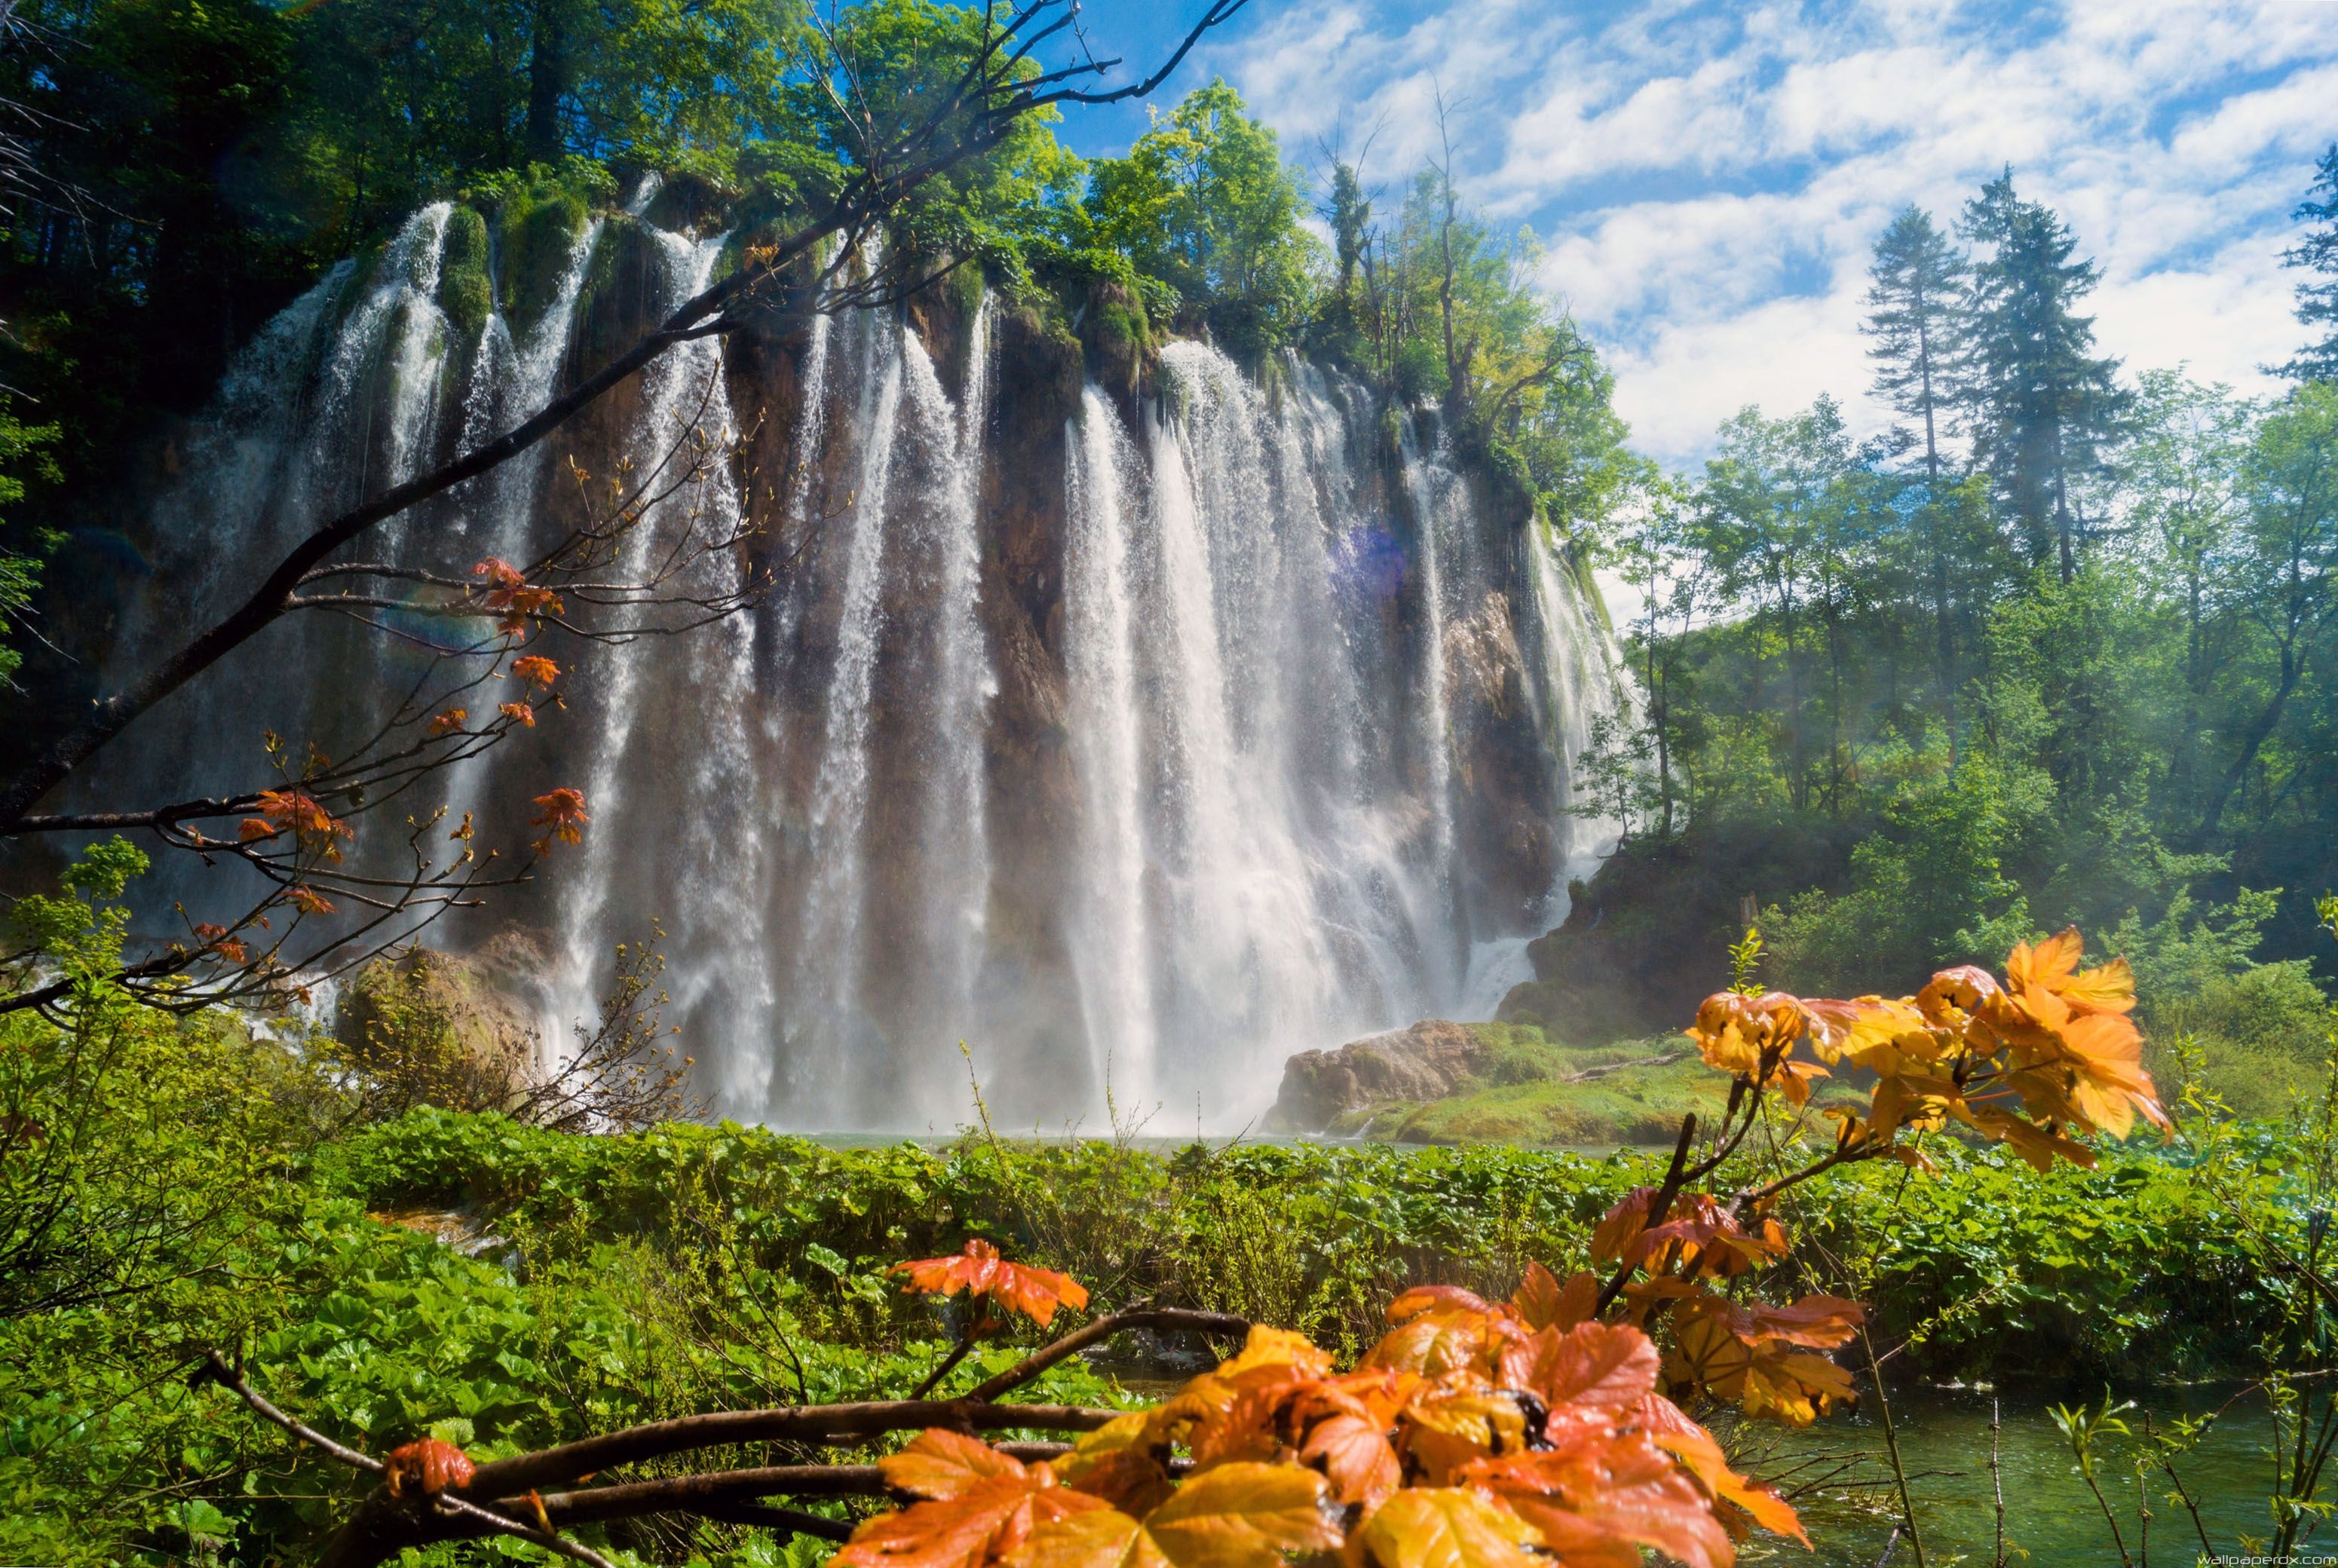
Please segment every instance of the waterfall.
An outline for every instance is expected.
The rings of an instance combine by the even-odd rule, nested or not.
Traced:
[[[1011,1125],[1093,1118],[1105,1102],[1237,1126],[1272,1099],[1283,1056],[1433,1015],[1488,1016],[1615,826],[1575,818],[1572,771],[1595,717],[1632,701],[1615,639],[1538,520],[1497,515],[1442,424],[1288,352],[1253,374],[1205,343],[1170,341],[1139,388],[1089,378],[1024,302],[956,289],[900,307],[771,309],[735,341],[713,335],[676,347],[556,440],[411,514],[367,547],[441,573],[540,553],[575,507],[567,462],[649,498],[606,568],[612,581],[641,581],[693,529],[752,517],[765,530],[690,564],[686,592],[721,600],[771,576],[747,610],[685,633],[557,645],[565,711],[437,784],[449,808],[509,837],[532,793],[574,784],[593,814],[582,848],[556,852],[536,883],[430,939],[490,949],[510,931],[542,956],[535,998],[549,1054],[594,1009],[616,946],[665,931],[667,1012],[720,1111],[788,1127],[908,1130],[965,1119],[964,1044],[993,1111]],[[493,437],[589,370],[583,347],[624,341],[718,277],[733,241],[655,228],[648,182],[577,236],[533,321],[494,301],[473,334],[438,303],[452,207],[418,211],[368,269],[343,265],[290,307],[241,356],[156,524],[185,540],[201,605],[219,605],[322,514]],[[309,620],[286,624],[173,701],[184,720],[137,764],[217,788],[248,784],[262,727],[303,739],[336,723],[319,692],[394,685],[398,640]]]

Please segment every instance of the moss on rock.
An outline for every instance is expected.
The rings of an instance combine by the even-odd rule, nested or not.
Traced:
[[[535,185],[509,193],[496,212],[500,290],[508,317],[518,329],[533,323],[555,301],[577,246],[591,222],[591,211],[584,198],[575,191],[555,185]]]
[[[475,208],[457,205],[448,219],[441,261],[438,299],[442,309],[463,336],[475,336],[484,326],[494,307],[493,260],[486,220]]]

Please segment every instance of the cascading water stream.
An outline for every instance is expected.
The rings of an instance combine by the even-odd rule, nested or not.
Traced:
[[[1156,1080],[1151,957],[1146,940],[1145,843],[1135,644],[1136,613],[1125,498],[1136,459],[1120,421],[1101,391],[1091,383],[1084,390],[1079,416],[1066,430],[1068,535],[1066,545],[1067,729],[1075,768],[1081,782],[1080,877],[1072,956],[1094,1079],[1100,1083],[1135,1083],[1139,1100]]]
[[[941,448],[945,475],[925,546],[938,565],[938,652],[924,842],[932,858],[926,878],[933,917],[928,939],[938,959],[948,1015],[964,1021],[974,1014],[991,877],[987,817],[986,738],[988,705],[997,690],[979,618],[980,522],[978,512],[984,430],[987,415],[989,302],[987,299],[975,313],[968,332],[967,386],[955,411],[915,335],[904,338],[908,394],[919,421]]]
[[[634,758],[644,712],[663,712],[666,695],[647,686],[661,676],[643,657],[619,655],[602,662],[604,676],[594,704],[600,719],[584,790],[603,828],[592,837],[564,901],[546,1036],[556,1042],[566,1021],[593,1016],[611,911],[618,897],[625,847],[646,838],[683,848],[672,867],[679,910],[634,909],[632,919],[679,918],[712,936],[705,965],[693,969],[680,1001],[685,1013],[718,974],[736,970],[735,954],[724,951],[738,926],[708,904],[708,835],[722,835],[733,803],[717,780],[739,777],[744,756],[735,733],[742,718],[736,681],[724,681],[741,662],[747,624],[734,619],[706,628],[681,677],[706,699],[693,769],[685,777],[693,812],[676,813],[652,782],[669,757],[643,767]],[[739,505],[727,450],[731,421],[719,339],[701,338],[663,355],[643,372],[637,414],[622,458],[631,465],[619,482],[641,507],[641,521],[620,536],[614,575],[621,583],[641,583],[653,576],[653,564],[705,515],[735,514]],[[656,312],[661,317],[706,288],[726,237],[701,240],[652,229],[663,270]]]

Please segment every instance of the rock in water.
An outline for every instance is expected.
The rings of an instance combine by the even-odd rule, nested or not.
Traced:
[[[1491,1055],[1488,1045],[1463,1024],[1427,1019],[1406,1029],[1365,1037],[1331,1051],[1311,1050],[1289,1057],[1270,1124],[1282,1131],[1311,1132],[1324,1130],[1341,1114],[1391,1102],[1424,1102],[1450,1095],[1484,1073]]]

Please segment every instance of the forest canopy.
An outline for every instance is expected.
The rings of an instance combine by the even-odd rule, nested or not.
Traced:
[[[1630,634],[1647,702],[1638,721],[1609,730],[1593,763],[1643,857],[1687,863],[1718,849],[1741,880],[1726,898],[1758,897],[1773,960],[1794,983],[1822,985],[1878,965],[1910,974],[2068,920],[2112,931],[2161,1007],[2221,1039],[2281,1035],[2314,1051],[2320,1000],[2303,975],[2317,895],[2333,886],[2338,731],[2338,394],[2311,353],[2288,367],[2288,389],[2254,397],[2174,367],[2127,367],[2101,351],[2086,302],[2101,274],[2061,216],[2023,193],[2009,171],[1979,191],[1950,226],[1911,207],[1875,242],[1867,321],[1876,394],[1901,419],[1862,436],[1831,398],[1781,416],[1749,407],[1724,425],[1703,470],[1665,479],[1610,543],[1618,569],[1644,593]],[[2325,318],[2331,207],[2304,203],[2302,318]],[[2323,193],[2338,170],[2336,148],[2317,171]],[[2288,1018],[2269,1031],[2250,1008]]]
[[[596,202],[646,171],[702,181],[748,212],[786,211],[832,190],[840,177],[841,103],[884,120],[946,84],[979,26],[980,12],[918,0],[871,0],[826,25],[803,5],[751,1],[465,0],[425,8],[381,0],[272,7],[254,0],[26,0],[0,58],[0,95],[27,107],[29,160],[45,177],[5,216],[0,284],[12,328],[0,379],[58,430],[54,455],[68,485],[162,415],[200,407],[232,349],[334,260],[379,242],[422,202],[565,189]],[[1125,157],[1086,162],[1055,140],[1051,111],[1025,117],[1007,143],[931,182],[895,219],[901,239],[936,253],[976,257],[1001,281],[1106,278],[1123,283],[1161,326],[1204,329],[1248,360],[1303,342],[1410,396],[1449,396],[1523,458],[1521,472],[1567,509],[1604,507],[1626,463],[1597,357],[1527,283],[1532,241],[1504,242],[1472,219],[1433,170],[1401,195],[1399,222],[1378,230],[1352,169],[1325,172],[1349,203],[1332,215],[1339,261],[1313,231],[1312,177],[1221,81],[1162,109]],[[811,28],[853,65],[849,83],[802,69]]]

